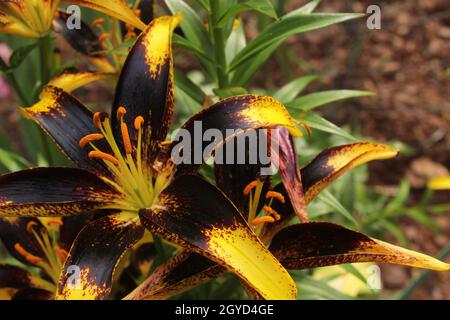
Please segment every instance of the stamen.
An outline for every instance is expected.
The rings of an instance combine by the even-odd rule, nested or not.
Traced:
[[[127,154],[131,154],[132,152],[132,148],[131,141],[129,135],[128,128],[125,122],[121,124],[121,129],[123,140],[125,151]]]
[[[256,180],[255,180],[251,182],[244,188],[243,192],[244,196],[248,196],[252,189],[254,189],[257,185],[258,181]]]
[[[93,118],[94,126],[95,124],[96,128],[101,129],[101,124],[108,118],[108,114],[104,112],[96,112],[95,114],[94,112]]]
[[[120,106],[117,111],[117,118],[120,122],[122,120],[124,115],[126,114],[126,109],[122,106]]]
[[[144,124],[144,118],[141,116],[137,116],[134,121],[134,127],[136,130],[140,130],[141,129],[143,124]]]
[[[54,245],[54,249],[60,260],[60,261],[64,262],[68,255],[68,252],[64,249],[60,248],[57,244],[55,247]]]
[[[251,224],[254,226],[256,226],[263,223],[271,223],[275,222],[275,219],[273,217],[269,216],[263,216],[252,220]]]
[[[111,162],[112,163],[117,166],[119,163],[118,159],[111,155],[100,151],[91,151],[90,153],[89,151],[88,157],[92,159],[92,158],[96,158]]]
[[[92,26],[95,28],[99,27],[100,25],[104,23],[105,19],[104,21],[104,18],[99,18],[95,19],[92,23]]]
[[[98,38],[99,41],[102,42],[110,38],[110,34],[108,33],[105,33],[101,34]]]
[[[14,246],[15,250],[21,255],[29,262],[36,265],[42,262],[43,262],[42,258],[36,256],[32,254],[27,251],[18,243],[17,242]]]
[[[298,124],[304,128],[304,130],[305,128],[308,134],[308,136],[312,136],[312,130],[305,122],[301,122],[301,120]]]
[[[265,198],[267,199],[271,198],[275,198],[279,200],[280,202],[284,204],[285,203],[285,199],[284,197],[281,193],[273,191],[269,191],[268,193],[267,191]]]
[[[26,226],[26,228],[27,232],[32,234],[33,232],[33,228],[34,226],[38,226],[37,222],[33,221],[29,221]]]
[[[80,138],[79,144],[79,146],[82,150],[88,143],[99,140],[104,139],[104,138],[103,134],[97,133],[93,133],[95,134],[91,134],[87,135],[81,139]]]
[[[272,215],[275,219],[276,221],[280,220],[281,216],[280,214],[270,207],[268,206],[264,206],[263,209],[267,214]]]

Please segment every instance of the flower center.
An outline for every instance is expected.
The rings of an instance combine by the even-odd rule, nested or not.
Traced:
[[[124,107],[119,107],[116,116],[120,123],[123,152],[117,143],[113,134],[109,118],[107,114],[98,112],[94,114],[93,119],[94,124],[100,131],[100,133],[92,133],[82,138],[79,142],[80,149],[89,144],[94,149],[87,155],[92,159],[101,159],[106,165],[113,175],[113,179],[103,178],[105,182],[109,184],[122,194],[124,198],[113,201],[115,203],[104,208],[115,209],[131,212],[136,212],[142,208],[148,208],[152,206],[157,196],[167,185],[170,180],[170,173],[164,171],[154,176],[151,169],[147,164],[146,148],[144,148],[143,133],[144,117],[138,116],[134,119],[133,128],[137,136],[137,141],[134,145],[130,137],[130,131],[128,126],[123,119],[127,111]],[[109,153],[101,150],[95,146],[95,142],[101,140],[106,140],[110,149]]]
[[[263,180],[258,179],[251,182],[244,188],[243,192],[244,196],[249,196],[249,208],[248,221],[255,229],[256,234],[261,234],[263,223],[272,223],[281,219],[281,215],[277,212],[271,207],[274,199],[281,202],[281,203],[285,203],[285,199],[282,194],[274,191],[270,191],[265,194],[265,199],[269,201],[268,204],[263,206],[262,210],[266,213],[257,217],[259,204],[262,191],[264,184]]]
[[[54,285],[58,284],[59,276],[62,269],[62,266],[68,254],[67,251],[59,247],[58,242],[58,229],[61,223],[59,220],[48,220],[48,224],[57,224],[57,228],[48,227],[48,229],[42,228],[33,220],[28,223],[26,228],[28,232],[34,236],[43,252],[46,257],[43,258],[36,256],[24,249],[20,243],[15,244],[15,250],[29,262],[43,269],[52,280]]]

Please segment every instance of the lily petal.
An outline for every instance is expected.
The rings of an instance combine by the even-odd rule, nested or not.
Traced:
[[[68,93],[70,93],[75,90],[88,84],[96,81],[113,79],[116,75],[114,73],[100,72],[87,72],[89,71],[75,72],[65,71],[60,74],[52,79],[47,85],[62,89],[63,90]],[[44,92],[40,95],[40,99],[44,99],[46,93]]]
[[[72,247],[66,260],[58,288],[56,299],[66,300],[95,299],[106,299],[111,290],[113,275],[116,267],[124,253],[138,241],[144,235],[144,229],[140,224],[136,214],[124,213],[118,213],[97,220],[86,226],[79,234]],[[72,267],[76,265],[79,269],[79,283],[71,283]]]
[[[223,139],[217,140],[211,142],[203,141],[202,150],[203,152],[207,147],[212,149],[220,147],[223,143],[248,131],[253,129],[270,128],[281,126],[287,128],[292,135],[297,136],[301,134],[300,130],[296,127],[296,123],[283,104],[268,96],[249,95],[233,96],[223,100],[201,111],[193,116],[184,124],[180,133],[189,132],[191,137],[195,140],[202,138],[206,130],[213,129],[219,130]],[[191,152],[190,165],[183,166],[178,169],[185,173],[195,173],[201,164],[203,159],[197,159],[197,152]],[[197,150],[196,141],[190,141],[190,150]],[[182,140],[183,136],[175,137],[174,147],[178,140]],[[202,152],[199,156],[203,156]]]
[[[298,164],[297,156],[293,139],[286,128],[279,128],[271,134],[278,134],[279,152],[279,169],[283,184],[290,201],[295,214],[297,215],[302,222],[306,222],[307,220],[306,204],[303,191],[302,178]]]
[[[52,300],[54,296],[54,294],[53,293],[46,290],[35,288],[23,288],[25,289],[21,289],[17,292],[16,292],[12,298],[12,300],[28,300],[26,301],[33,300]]]
[[[301,174],[306,203],[308,203],[322,190],[338,177],[355,167],[374,160],[380,160],[392,158],[398,156],[398,150],[382,144],[369,142],[365,142],[339,146],[327,149],[323,151],[307,165],[301,170]]]
[[[429,256],[375,239],[335,224],[323,222],[314,222],[310,223],[298,224],[285,228],[275,235],[269,249],[281,262],[288,269],[299,269],[312,268],[346,263],[365,262],[390,263],[443,271],[450,270],[450,265]]]
[[[432,189],[433,190],[450,190],[450,176],[442,176],[440,177],[434,178],[429,181],[428,184],[428,188]]]
[[[235,206],[216,188],[198,176],[192,175],[185,175],[177,178],[158,196],[158,204],[149,209],[144,209],[140,211],[141,220],[147,228],[164,238],[190,249],[215,261],[235,273],[261,294],[265,299],[296,299],[296,286],[286,271],[268,251],[253,232]]]
[[[104,57],[101,53],[103,49],[99,41],[97,36],[90,26],[81,20],[80,23],[80,28],[76,28],[70,29],[68,27],[67,21],[70,17],[70,15],[63,11],[59,10],[56,15],[53,21],[53,30],[56,32],[61,34],[64,39],[68,42],[70,46],[78,52],[84,55],[89,56]]]
[[[60,216],[80,214],[101,208],[110,203],[119,196],[115,190],[98,177],[84,170],[72,168],[35,168],[11,173],[0,177],[0,216]]]
[[[49,134],[62,151],[81,168],[92,172],[101,174],[107,176],[111,175],[103,161],[96,159],[89,159],[88,154],[92,149],[89,145],[82,149],[80,148],[79,143],[80,139],[89,134],[95,133],[99,133],[92,120],[93,114],[75,98],[61,89],[51,86],[46,86],[41,94],[40,101],[31,107],[21,109],[25,116],[30,117],[40,125],[43,130]],[[98,140],[95,145],[102,150],[109,150],[108,144],[103,140]]]
[[[31,280],[32,275],[27,271],[19,267],[10,265],[0,264],[0,288],[22,288],[30,286]]]
[[[145,29],[146,25],[136,16],[125,0],[65,0],[65,2],[73,3],[82,6],[101,12],[109,16],[116,18],[132,25],[137,28],[141,30]]]
[[[132,292],[123,299],[128,300],[158,300],[167,299],[214,278],[226,270],[223,267],[208,259],[198,254],[186,250],[182,250],[155,270],[149,278],[148,278]]]
[[[182,17],[178,16],[165,16],[154,19],[139,37],[129,54],[122,70],[116,90],[116,94],[112,110],[112,125],[119,142],[121,135],[120,123],[115,116],[119,107],[124,107],[127,111],[123,118],[125,122],[132,123],[137,116],[143,116],[145,125],[144,135],[149,153],[153,156],[157,153],[153,151],[156,143],[165,139],[170,123],[173,107],[173,68],[172,45],[172,33]],[[132,139],[137,141],[137,133],[134,129],[131,134]]]

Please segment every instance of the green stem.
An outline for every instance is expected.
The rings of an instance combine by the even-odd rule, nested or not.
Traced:
[[[219,7],[219,1],[214,0],[210,0],[211,13],[210,18],[210,28],[212,35],[213,39],[216,63],[216,70],[218,81],[219,89],[227,88],[228,84],[227,64],[225,52],[225,41],[223,33],[223,29],[216,26],[216,21],[218,21]]]
[[[39,39],[40,60],[41,74],[41,83],[42,89],[49,81],[51,76],[53,61],[53,54],[54,56],[52,39],[50,33],[49,35],[44,36]],[[53,164],[53,159],[50,147],[49,142],[44,132],[40,130],[40,139],[43,147],[43,151],[50,166],[54,165]]]
[[[166,249],[160,237],[159,238],[156,234],[152,233],[153,238],[153,242],[155,246],[157,254],[155,259],[154,260],[150,269],[148,275],[152,274],[156,268],[162,264],[170,258],[170,254]]]

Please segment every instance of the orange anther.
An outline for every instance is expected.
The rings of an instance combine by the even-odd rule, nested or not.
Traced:
[[[136,9],[135,11],[134,9],[134,13],[139,19],[141,16],[141,9]]]
[[[33,228],[34,226],[38,226],[38,223],[35,221],[29,221],[26,226],[27,233],[28,232],[32,234],[33,232]]]
[[[101,34],[98,38],[99,41],[102,42],[110,38],[110,34],[108,33],[105,33]]]
[[[267,191],[265,198],[267,199],[271,198],[275,198],[279,200],[281,203],[285,203],[285,199],[283,195],[281,193],[273,191],[269,191],[268,193]]]
[[[275,222],[275,219],[273,217],[267,216],[263,216],[252,220],[251,223],[254,226],[264,223],[271,223]]]
[[[27,251],[18,243],[17,242],[14,246],[15,250],[29,262],[36,265],[42,262],[43,261],[42,258],[36,256],[32,254]]]
[[[99,18],[95,19],[92,23],[92,26],[95,28],[99,27],[100,25],[104,23],[105,19],[104,21],[104,18]]]
[[[80,139],[79,143],[79,147],[82,149],[89,143],[93,141],[95,141],[99,140],[104,139],[104,138],[103,134],[95,133],[87,135],[86,136],[81,139]]]
[[[123,140],[125,151],[127,154],[131,154],[132,152],[132,147],[130,138],[127,125],[125,124],[127,123],[122,123],[121,125],[121,129]]]
[[[243,192],[244,196],[250,195],[249,194],[253,188],[254,189],[257,185],[257,180],[255,180],[251,182],[244,188]]]
[[[137,116],[134,121],[134,127],[136,130],[140,130],[141,129],[143,124],[144,124],[144,118],[141,116]]]
[[[117,118],[119,121],[123,119],[123,117],[126,113],[126,111],[125,107],[121,106],[117,109],[117,115],[116,113]]]
[[[311,136],[312,134],[312,130],[307,124],[303,122],[299,122],[299,125],[303,127],[305,129],[306,129],[308,136]]]
[[[92,159],[93,158],[101,159],[113,163],[114,165],[118,165],[119,163],[119,161],[113,156],[109,154],[99,151],[91,151],[90,153],[89,151],[88,157]]]
[[[108,115],[107,113],[103,112],[95,112],[93,116],[93,121],[95,126],[100,129],[101,127],[101,123],[107,119]]]
[[[57,244],[54,248],[55,251],[59,258],[61,262],[64,262],[68,255],[68,252],[64,249],[60,248]]]
[[[273,216],[277,221],[280,220],[281,217],[280,214],[270,207],[268,206],[264,206],[263,209],[266,213]]]

